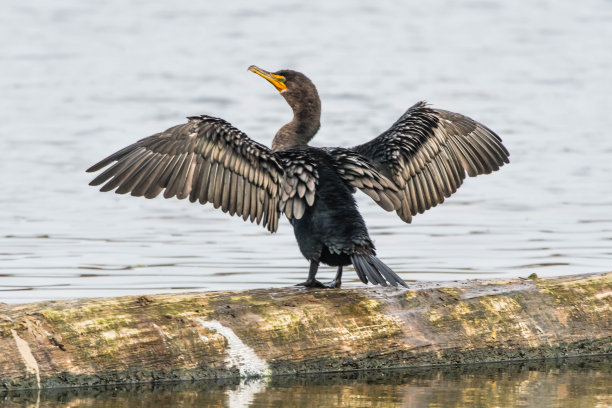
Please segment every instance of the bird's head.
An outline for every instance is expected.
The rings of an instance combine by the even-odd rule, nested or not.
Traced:
[[[272,73],[255,66],[250,66],[248,69],[264,78],[272,84],[280,93],[285,99],[292,109],[294,114],[293,120],[285,125],[278,131],[272,144],[273,149],[277,150],[287,147],[299,145],[306,145],[317,132],[320,126],[321,105],[317,90],[313,83],[303,74],[299,72],[291,70],[280,70]]]
[[[253,65],[247,69],[268,80],[281,94],[297,114],[296,109],[316,110],[320,110],[320,100],[316,88],[310,79],[303,74],[297,71],[285,69],[274,72],[269,72]]]

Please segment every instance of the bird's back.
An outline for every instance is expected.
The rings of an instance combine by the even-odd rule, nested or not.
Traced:
[[[301,148],[302,153],[308,155],[316,164],[318,172],[318,182],[315,201],[313,206],[309,207],[302,218],[292,220],[295,235],[304,256],[310,258],[318,252],[322,254],[321,261],[331,265],[346,264],[350,263],[349,255],[358,252],[373,253],[373,246],[364,221],[358,210],[352,190],[340,177],[335,169],[332,157],[322,149],[311,147]]]

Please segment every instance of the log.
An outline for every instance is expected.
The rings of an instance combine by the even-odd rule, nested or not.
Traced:
[[[19,305],[0,304],[0,385],[6,389],[44,388],[241,377],[490,362],[612,354],[612,273],[605,273],[542,279],[516,279],[500,281],[471,280],[448,283],[412,283],[410,289],[368,287],[334,290],[316,290],[293,287],[238,291],[172,294],[41,302]]]

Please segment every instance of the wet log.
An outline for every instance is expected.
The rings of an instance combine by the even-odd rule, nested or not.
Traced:
[[[464,281],[449,283],[412,283],[410,290],[374,287],[334,290],[310,290],[302,288],[277,288],[261,290],[171,294],[42,302],[19,305],[0,305],[0,387],[7,389],[39,388],[222,378],[490,362],[563,357],[612,353],[612,273],[542,279],[517,279],[501,281]]]

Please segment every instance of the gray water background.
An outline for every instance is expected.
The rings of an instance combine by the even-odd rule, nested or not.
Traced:
[[[125,1],[30,0],[2,2],[0,13],[0,302],[14,303],[50,299],[166,292],[259,288],[295,284],[305,279],[308,267],[297,248],[290,225],[283,219],[276,235],[206,206],[159,198],[154,200],[104,193],[86,185],[93,177],[83,171],[93,163],[130,143],[184,121],[186,115],[207,114],[222,117],[267,146],[278,128],[291,118],[290,109],[270,84],[245,69],[253,63],[271,71],[287,67],[303,71],[317,84],[323,103],[322,129],[313,142],[319,146],[360,144],[378,135],[415,102],[424,98],[435,106],[465,114],[496,130],[511,153],[511,164],[491,175],[470,179],[448,201],[405,224],[393,213],[386,213],[362,194],[357,198],[381,259],[407,280],[443,280],[562,275],[612,270],[612,2],[603,0],[569,1],[325,1]],[[359,285],[354,272],[346,272],[345,286]],[[333,277],[333,268],[321,268],[322,279]]]

